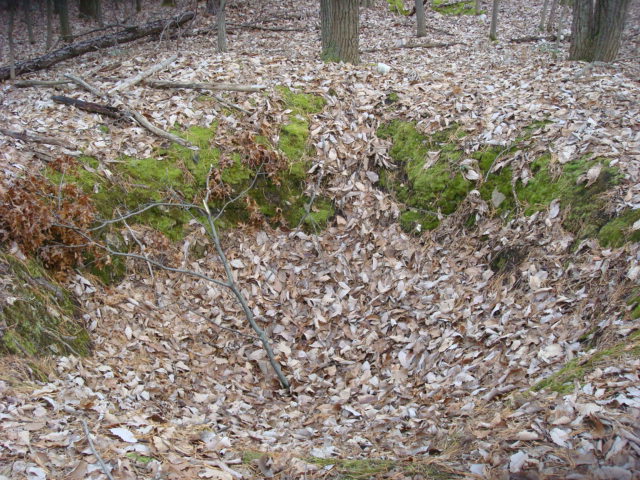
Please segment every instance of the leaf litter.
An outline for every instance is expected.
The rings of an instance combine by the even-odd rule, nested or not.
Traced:
[[[574,238],[562,228],[558,201],[548,211],[504,221],[488,216],[489,207],[471,193],[458,214],[444,218],[439,229],[416,238],[401,231],[396,220],[402,208],[379,185],[378,167],[392,165],[388,142],[375,136],[378,126],[393,117],[415,121],[422,132],[431,133],[455,122],[468,133],[463,148],[471,155],[481,144],[508,145],[533,121],[552,120],[533,134],[532,142],[563,164],[588,152],[611,160],[627,178],[611,195],[616,209],[640,206],[639,83],[637,77],[638,9],[633,5],[620,62],[592,67],[564,60],[568,44],[488,42],[486,17],[429,15],[429,41],[460,42],[447,48],[405,49],[413,39],[414,19],[392,16],[383,4],[362,11],[362,65],[323,65],[319,60],[317,5],[309,1],[233,2],[227,20],[279,17],[278,26],[298,27],[304,31],[278,32],[231,29],[231,53],[216,56],[210,37],[180,38],[180,57],[171,69],[156,75],[166,80],[237,82],[269,85],[270,95],[228,93],[225,98],[251,112],[247,116],[231,113],[215,102],[202,104],[196,91],[153,91],[139,84],[126,93],[126,100],[163,128],[219,123],[220,144],[232,144],[234,131],[270,131],[290,118],[272,87],[279,85],[325,97],[329,106],[311,118],[313,188],[332,197],[339,213],[332,226],[319,233],[245,228],[224,232],[224,247],[250,306],[273,342],[274,349],[292,383],[292,396],[281,391],[260,345],[229,292],[199,280],[161,271],[151,278],[143,268],[115,287],[104,287],[80,275],[69,281],[79,297],[95,345],[91,358],[58,357],[47,383],[19,383],[4,375],[0,381],[0,478],[107,478],[84,435],[80,419],[89,423],[93,444],[115,478],[318,478],[345,474],[345,459],[394,460],[381,469],[362,469],[370,479],[396,467],[396,479],[422,475],[407,464],[433,466],[450,475],[502,478],[526,472],[527,478],[634,478],[640,470],[640,389],[637,321],[630,318],[626,295],[637,286],[640,251],[635,243],[611,251],[588,239],[574,247]],[[8,128],[58,135],[108,164],[123,155],[146,156],[161,142],[140,128],[114,124],[100,131],[101,118],[52,104],[48,90],[4,87],[0,119]],[[163,44],[136,43],[107,57],[95,54],[49,69],[46,79],[69,72],[87,76],[106,89],[163,59],[177,44],[168,40]],[[499,34],[502,40],[534,33],[542,1],[503,4]],[[1,160],[6,186],[17,174],[39,165],[32,146],[1,137]],[[178,245],[162,253],[174,264],[222,279],[223,269],[213,252],[195,261]],[[534,388],[573,361],[580,371],[555,388]],[[518,252],[509,268],[494,272],[491,260],[504,251]],[[510,167],[526,176],[530,156],[514,155]],[[477,214],[477,229],[461,230],[458,216]],[[596,165],[580,181],[596,182],[600,166]],[[394,91],[400,99],[389,109],[384,100]],[[608,348],[617,352],[609,362],[597,352]],[[54,158],[62,147],[39,147]],[[195,229],[185,241],[201,241],[202,233]],[[86,101],[88,94],[66,86]]]

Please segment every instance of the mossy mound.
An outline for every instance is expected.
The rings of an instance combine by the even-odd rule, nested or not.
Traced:
[[[11,255],[0,253],[0,291],[2,300],[0,304],[0,354],[16,354],[22,356],[74,355],[83,356],[90,354],[90,341],[88,332],[77,318],[77,308],[70,293],[47,274],[45,269],[33,260],[23,262]]]
[[[570,361],[558,371],[547,378],[537,383],[532,389],[534,391],[549,390],[563,394],[567,394],[573,392],[576,383],[583,384],[586,376],[597,368],[603,366],[615,365],[618,359],[626,356],[630,356],[636,358],[640,358],[640,331],[635,331],[622,341],[610,347],[599,350],[585,357],[578,357]]]
[[[381,184],[394,193],[407,208],[400,216],[400,224],[405,231],[414,233],[437,228],[440,216],[452,214],[472,189],[477,189],[495,214],[507,219],[519,214],[529,215],[549,207],[554,200],[558,201],[563,212],[562,219],[563,227],[575,235],[577,240],[596,237],[604,247],[617,247],[629,241],[640,241],[640,231],[632,227],[640,218],[640,210],[626,210],[617,215],[612,212],[606,193],[622,181],[622,174],[605,159],[587,155],[562,165],[553,162],[549,153],[537,158],[530,166],[531,174],[526,182],[514,179],[514,173],[509,165],[494,169],[498,161],[524,148],[535,132],[547,122],[537,122],[524,129],[522,134],[506,147],[485,147],[472,155],[478,166],[461,161],[464,153],[459,141],[465,134],[455,124],[430,136],[422,135],[413,124],[396,120],[381,126],[377,133],[379,137],[393,140],[390,155],[400,168],[380,171]],[[477,169],[477,180],[471,181],[465,171],[469,168]]]
[[[467,15],[474,15],[478,14],[475,9],[475,0],[453,2],[446,0],[434,0],[433,3],[432,8],[437,12],[444,15],[454,16]]]
[[[396,120],[381,126],[376,133],[381,138],[391,139],[393,143],[390,154],[399,167],[394,170],[382,170],[380,177],[381,184],[386,188],[395,191],[398,199],[408,207],[401,215],[400,221],[403,228],[410,232],[435,229],[440,223],[439,216],[453,213],[475,185],[463,176],[464,168],[461,164],[462,154],[455,141],[465,134],[456,124],[429,137],[422,135],[413,124]],[[430,152],[437,156],[437,160],[429,167]]]
[[[389,6],[389,10],[393,13],[401,15],[408,16],[411,12],[411,8],[405,8],[404,0],[386,0]]]
[[[303,227],[316,230],[324,228],[334,212],[331,202],[325,198],[317,198],[312,202],[304,193],[309,166],[309,125],[306,112],[319,112],[325,104],[322,98],[304,94],[295,94],[287,89],[282,91],[286,106],[293,112],[297,112],[290,122],[282,128],[278,147],[284,153],[284,157],[264,139],[244,136],[237,151],[224,154],[212,145],[217,126],[205,127],[192,127],[185,131],[177,130],[172,131],[199,147],[198,153],[177,144],[156,151],[153,157],[145,158],[125,157],[105,167],[92,157],[81,157],[74,167],[63,171],[48,169],[45,175],[55,184],[76,183],[91,199],[102,219],[111,219],[130,212],[139,212],[128,218],[126,222],[145,224],[164,234],[171,240],[180,240],[186,233],[186,227],[193,218],[198,219],[199,213],[192,209],[164,205],[147,208],[150,204],[167,203],[200,205],[206,191],[207,177],[211,174],[213,196],[209,205],[213,212],[224,208],[224,213],[219,219],[220,227],[228,227],[264,219],[274,226]],[[116,257],[107,265],[99,264],[95,271],[103,281],[116,281],[124,272],[124,262]],[[123,240],[115,228],[105,228],[95,232],[99,239],[116,250],[127,250]],[[86,258],[89,264],[98,259]]]

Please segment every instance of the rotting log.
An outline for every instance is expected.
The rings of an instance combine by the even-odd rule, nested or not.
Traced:
[[[45,69],[57,63],[91,52],[116,45],[126,43],[151,35],[161,33],[176,27],[180,27],[195,17],[194,12],[186,12],[169,19],[164,19],[151,22],[138,26],[134,26],[111,34],[72,44],[49,53],[43,56],[17,63],[14,70],[16,75]],[[10,73],[10,66],[0,67],[0,81],[9,79]]]
[[[263,90],[267,88],[265,85],[246,85],[222,83],[194,83],[178,82],[158,80],[144,80],[145,85],[155,88],[170,88],[203,90],[218,91],[256,92]]]

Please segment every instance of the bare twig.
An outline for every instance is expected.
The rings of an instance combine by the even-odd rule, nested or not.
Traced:
[[[243,294],[236,284],[230,265],[222,248],[219,236],[216,228],[214,219],[210,211],[208,204],[208,199],[211,191],[207,187],[207,193],[203,203],[204,208],[207,213],[207,219],[209,226],[208,232],[213,240],[216,250],[225,270],[227,278],[227,286],[232,292],[240,304],[246,317],[252,328],[258,336],[267,354],[269,361],[279,380],[283,388],[289,390],[290,386],[289,382],[283,373],[280,365],[276,359],[268,338],[263,330],[256,322],[252,311],[249,307]]]
[[[148,121],[142,114],[135,110],[129,108],[129,114],[142,126],[156,135],[160,137],[165,138],[173,142],[195,151],[199,151],[199,148],[188,141],[182,138],[170,133],[163,130],[155,126]]]
[[[164,69],[172,63],[178,58],[178,55],[172,55],[172,56],[159,63],[148,69],[141,72],[133,77],[118,84],[108,92],[111,94],[122,90],[127,89],[143,80],[145,78]]]
[[[84,88],[93,94],[101,98],[107,97],[106,95],[97,88],[91,85],[87,82],[81,78],[68,73],[63,75],[81,87]]]
[[[54,86],[65,85],[73,82],[66,80],[55,80],[51,81],[41,80],[25,80],[21,81],[16,81],[13,85],[20,88],[30,87],[37,86]]]
[[[32,134],[24,132],[11,131],[6,129],[0,128],[0,133],[17,139],[26,142],[38,143],[42,144],[55,145],[70,149],[75,149],[75,146],[65,141],[51,137]]]
[[[146,80],[144,83],[154,88],[179,88],[200,90],[221,91],[255,92],[263,90],[267,88],[265,85],[246,85],[223,83],[202,83],[178,82],[159,80]]]
[[[86,422],[84,419],[80,419],[84,432],[89,444],[91,450],[93,454],[96,458],[102,470],[109,480],[114,480],[114,479],[105,463],[97,451],[95,447]]]
[[[242,336],[256,340],[260,340],[260,338],[256,336],[245,333],[231,328],[216,324],[212,320],[197,312],[188,307],[182,307],[191,313],[211,322],[215,327],[228,331],[237,335]]]

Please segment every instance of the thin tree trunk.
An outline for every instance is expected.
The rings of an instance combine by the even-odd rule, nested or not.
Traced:
[[[135,0],[135,2],[136,12],[139,13],[142,11],[142,0]]]
[[[481,8],[481,0],[475,0],[475,14],[478,15],[480,14]]]
[[[31,5],[31,0],[23,0],[24,14],[24,19],[27,26],[28,38],[31,45],[35,44],[35,40],[33,30],[31,11],[32,10]]]
[[[554,28],[556,17],[557,8],[558,0],[552,0],[548,19],[546,29],[548,33],[552,32]],[[581,1],[586,1],[584,0],[577,0],[577,4]]]
[[[415,6],[417,26],[417,37],[425,37],[426,35],[425,9],[424,4],[422,0],[415,0]]]
[[[46,16],[47,20],[46,33],[46,51],[48,52],[50,49],[52,44],[53,24],[53,0],[45,0],[46,4]]]
[[[544,30],[544,27],[546,18],[546,14],[549,2],[549,0],[544,0],[544,1],[541,14],[540,22],[538,27],[540,31]]]
[[[16,75],[15,68],[15,54],[13,33],[14,29],[15,11],[15,5],[9,5],[8,35],[9,53],[10,70],[9,75],[10,80],[15,80]]]
[[[70,24],[69,19],[68,3],[67,0],[56,0],[57,9],[59,13],[61,34],[62,39],[67,43],[71,42],[73,38]]]
[[[218,52],[222,53],[227,52],[227,45],[226,22],[226,0],[220,0],[219,7],[217,15],[217,46]]]
[[[499,0],[493,0],[492,14],[490,30],[489,38],[493,41],[497,40],[497,28],[498,18]]]

